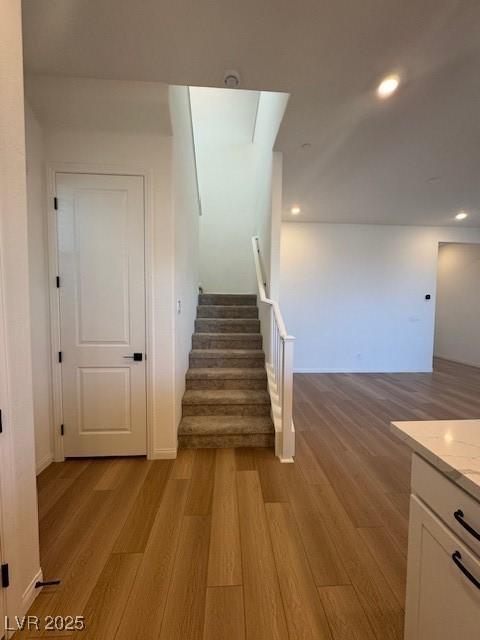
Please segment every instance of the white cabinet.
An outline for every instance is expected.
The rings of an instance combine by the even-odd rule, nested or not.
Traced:
[[[476,542],[473,538],[470,546],[442,521],[422,499],[421,495],[412,495],[410,505],[410,518],[405,632],[405,640],[451,640],[458,638],[473,640],[480,638],[480,559],[474,548]],[[413,490],[419,494],[423,493],[422,486],[414,483]],[[443,510],[435,504],[437,512]],[[428,492],[433,488],[429,482]],[[463,493],[461,489],[454,487],[458,492]],[[422,459],[420,464],[428,465]],[[475,503],[479,511],[480,505]]]

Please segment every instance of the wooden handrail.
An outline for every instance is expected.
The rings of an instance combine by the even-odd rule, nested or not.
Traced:
[[[258,240],[259,240],[258,236],[252,236],[252,243],[256,273],[258,290],[259,291],[260,301],[272,306],[277,326],[279,330],[280,336],[283,340],[290,341],[295,340],[295,337],[288,334],[286,328],[279,306],[277,302],[267,297],[264,282],[264,278],[262,272],[260,260],[260,250]]]

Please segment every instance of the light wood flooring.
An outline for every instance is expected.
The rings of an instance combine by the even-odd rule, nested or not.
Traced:
[[[387,431],[390,420],[419,419],[478,418],[480,414],[480,370],[438,360],[434,374],[304,374],[295,376],[295,423],[297,431],[297,452],[295,465],[281,465],[267,449],[180,450],[177,460],[149,462],[142,459],[74,460],[52,465],[38,478],[42,566],[46,579],[61,578],[61,585],[41,592],[30,613],[37,615],[85,615],[86,631],[62,636],[103,640],[298,640],[402,640],[406,562],[410,461],[410,451]],[[38,637],[36,632],[15,637]]]

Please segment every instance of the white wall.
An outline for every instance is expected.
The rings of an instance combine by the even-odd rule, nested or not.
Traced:
[[[298,223],[283,223],[281,250],[281,287],[280,302],[289,333],[295,335],[295,370],[300,371],[333,372],[350,371],[380,372],[385,371],[430,371],[432,366],[438,243],[449,241],[480,241],[480,230],[476,229]],[[431,301],[425,300],[425,294],[431,294]]]
[[[0,526],[2,562],[8,562],[11,572],[11,587],[1,592],[0,597],[6,596],[7,612],[11,618],[25,614],[35,594],[34,583],[40,576],[37,503],[36,499],[31,358],[26,193],[23,80],[21,26],[21,8],[19,0],[3,0],[0,4],[0,272],[0,403],[3,421],[3,432],[0,436]]]
[[[205,292],[216,293],[255,293],[256,289],[255,273],[251,249],[251,239],[256,229],[256,222],[254,204],[254,154],[253,145],[233,145],[227,148],[205,150],[197,149],[201,190],[202,214],[200,225],[200,279]]]
[[[275,214],[281,215],[281,160],[277,160],[277,165],[274,172],[274,155],[272,151],[279,128],[286,108],[289,94],[270,92],[260,92],[253,140],[254,158],[255,235],[259,236],[259,243],[264,273],[268,286],[269,296],[275,289],[276,282],[272,285],[272,268],[271,264],[272,256],[272,245],[280,241],[280,228],[272,218]],[[276,200],[279,194],[280,200]],[[280,196],[278,191],[280,185]],[[271,208],[275,206],[275,211]]]
[[[47,238],[45,214],[46,198],[46,171],[44,155],[44,134],[40,124],[27,101],[25,110],[26,136],[28,233],[30,289],[32,353],[33,388],[35,437],[35,452],[37,473],[41,472],[53,459],[52,427],[53,428],[51,379],[49,375],[51,364],[50,335],[50,320],[48,274]]]
[[[435,356],[480,367],[480,244],[441,244],[439,253],[435,341]]]
[[[173,133],[173,208],[175,231],[175,292],[174,296],[176,304],[180,303],[180,311],[176,307],[175,338],[175,421],[179,425],[182,413],[182,399],[185,388],[185,374],[189,365],[189,355],[197,308],[199,277],[199,218],[200,214],[190,110],[189,92],[187,87],[170,87],[170,110]]]
[[[153,291],[151,316],[154,329],[152,339],[154,378],[154,390],[151,395],[153,422],[154,427],[152,448],[154,457],[174,456],[176,449],[176,432],[174,390],[174,336],[175,332],[174,317],[174,233],[172,209],[171,177],[172,145],[171,137],[149,134],[110,133],[103,131],[56,129],[50,126],[44,130],[44,157],[46,163],[71,163],[113,169],[147,172],[151,177],[150,191],[145,195],[153,211],[153,225],[149,231],[153,236],[154,251],[151,257],[152,267],[152,282],[147,284]],[[47,446],[47,437],[44,433],[39,446],[43,451]],[[38,246],[36,260],[41,261],[41,250]],[[45,349],[39,340],[34,349]],[[42,251],[45,259],[46,245]]]
[[[200,273],[202,286],[206,292],[255,293],[257,288],[251,245],[252,235],[259,235],[263,266],[267,282],[270,278],[270,262],[273,147],[289,95],[278,93],[191,88],[195,142],[202,210],[200,225]]]

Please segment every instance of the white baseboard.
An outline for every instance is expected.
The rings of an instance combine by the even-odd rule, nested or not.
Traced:
[[[36,462],[36,474],[37,476],[49,466],[53,461],[53,455],[50,453],[40,460]]]
[[[43,573],[41,568],[40,568],[28,586],[24,593],[22,597],[22,605],[24,613],[26,613],[34,601],[36,597],[41,590],[35,588],[36,583],[43,580]]]
[[[164,449],[158,449],[154,450],[148,455],[148,459],[152,460],[173,459],[177,458],[177,448],[166,448]]]

